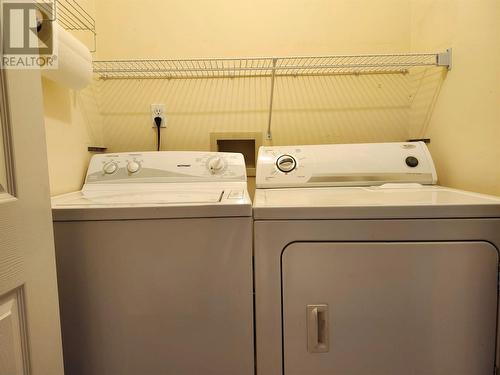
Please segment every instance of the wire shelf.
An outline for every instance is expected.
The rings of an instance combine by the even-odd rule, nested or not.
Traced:
[[[451,66],[451,50],[443,53],[382,54],[337,56],[281,57],[231,58],[168,59],[103,60],[93,62],[93,68],[98,77],[104,79],[174,79],[207,78],[267,77],[278,76],[299,76],[351,74],[392,73],[406,73],[411,67],[428,66]]]
[[[228,58],[171,59],[102,60],[93,62],[93,71],[100,79],[182,79],[205,78],[270,77],[271,80],[266,138],[272,140],[272,122],[275,81],[276,77],[293,76],[309,76],[351,74],[370,74],[407,73],[412,67],[429,67],[436,66],[451,69],[452,59],[452,51],[449,49],[441,53],[376,54],[367,55],[280,57]]]
[[[42,13],[53,15],[49,20],[52,21],[57,21],[64,29],[72,31],[87,31],[93,33],[93,48],[91,52],[96,52],[96,36],[97,38],[95,19],[81,6],[77,0],[35,0],[35,3]]]

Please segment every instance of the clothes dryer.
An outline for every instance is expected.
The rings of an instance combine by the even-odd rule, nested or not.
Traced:
[[[340,145],[265,147],[260,148],[257,169],[257,189],[254,201],[254,229],[257,375],[341,374],[346,375],[435,375],[450,374],[487,375],[495,372],[497,363],[498,253],[500,246],[500,198],[436,186],[437,178],[432,158],[424,143],[385,143]]]

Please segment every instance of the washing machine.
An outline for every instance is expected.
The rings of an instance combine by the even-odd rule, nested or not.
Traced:
[[[487,375],[495,373],[497,361],[498,274],[500,238],[500,198],[436,186],[437,178],[432,158],[424,143],[386,143],[378,144],[323,145],[314,146],[262,147],[259,152],[257,171],[257,189],[254,200],[254,237],[256,312],[256,359],[258,375],[305,375],[309,374],[376,375],[442,375],[446,374]]]
[[[65,372],[72,375],[139,375],[254,374],[252,250],[252,218],[251,203],[247,190],[244,158],[241,154],[198,152],[144,152],[95,155],[91,160],[82,190],[54,198],[52,202],[64,354]]]

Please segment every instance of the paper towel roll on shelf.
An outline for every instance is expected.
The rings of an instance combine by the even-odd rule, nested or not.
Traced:
[[[39,31],[40,39],[44,40],[48,33],[52,33],[57,53],[57,59],[58,69],[43,69],[41,74],[45,77],[71,89],[78,90],[82,89],[88,85],[92,79],[92,56],[89,50],[85,45],[55,22],[49,21],[44,21],[41,26]]]

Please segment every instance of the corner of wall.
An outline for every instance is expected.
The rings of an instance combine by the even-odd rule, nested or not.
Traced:
[[[500,92],[500,77],[497,70],[500,65],[500,50],[493,47],[500,45],[500,26],[498,22],[500,14],[500,2],[493,0],[464,1],[444,0],[439,1],[427,0],[411,0],[412,22],[411,47],[413,51],[440,51],[453,47],[453,69],[449,72],[444,72],[442,76],[423,80],[424,92],[420,100],[434,100],[431,112],[424,118],[420,112],[419,101],[412,107],[412,119],[417,122],[421,121],[420,136],[431,139],[430,150],[433,156],[441,185],[484,193],[500,195]]]
[[[88,146],[103,146],[101,121],[97,103],[98,93],[94,84],[77,92],[61,86],[44,78],[42,82],[49,170],[51,195],[55,195],[80,190],[91,154],[87,151]]]

